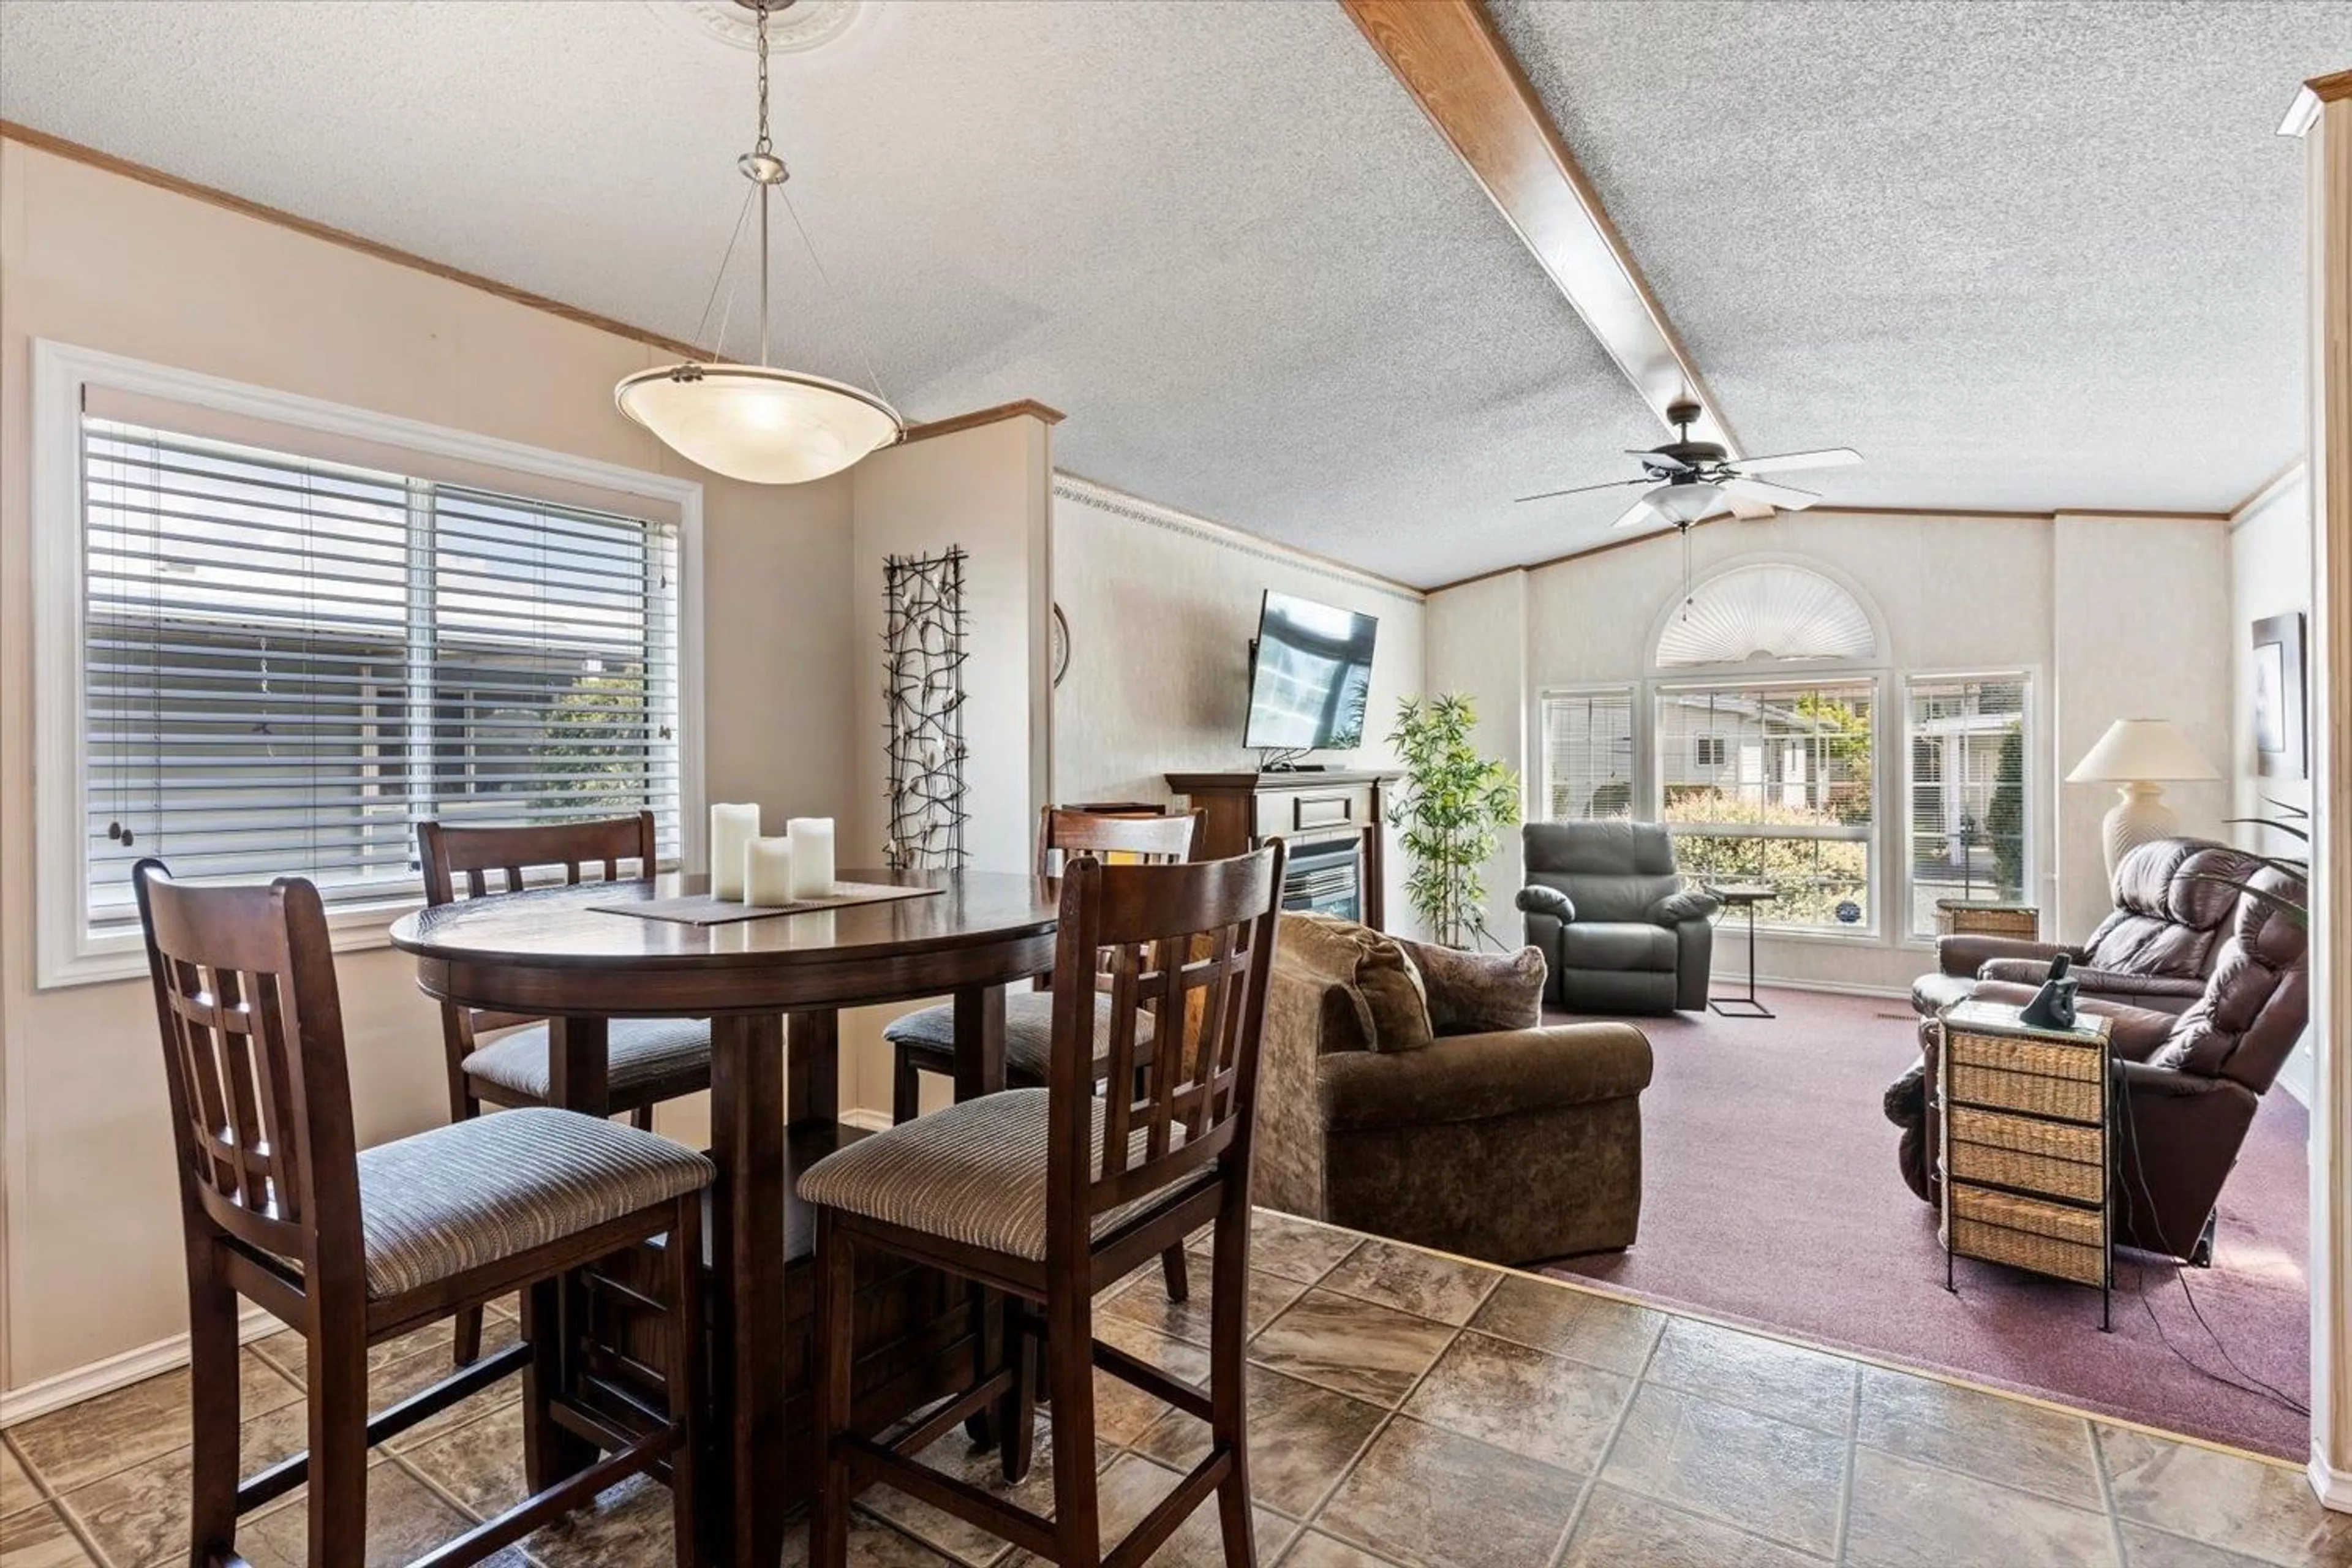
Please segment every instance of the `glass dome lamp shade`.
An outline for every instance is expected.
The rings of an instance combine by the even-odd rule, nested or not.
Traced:
[[[617,409],[688,459],[728,478],[762,484],[800,484],[837,473],[905,436],[904,422],[879,393],[818,375],[775,368],[770,364],[771,206],[791,175],[770,134],[769,14],[793,0],[741,0],[755,14],[758,86],[757,140],[736,165],[750,185],[744,211],[758,211],[758,314],[760,364],[729,363],[717,347],[710,357],[632,374],[615,385]],[[735,241],[731,237],[704,312],[705,326],[723,288]],[[821,279],[825,270],[810,245],[809,258]],[[807,232],[794,214],[794,226],[807,244]],[[871,354],[866,354],[867,379],[874,380]]]
[[[892,407],[870,393],[821,376],[762,366],[725,363],[687,363],[641,372],[621,380],[614,394],[618,409],[689,460],[728,478],[765,484],[801,484],[839,472],[903,437],[904,424]]]
[[[1644,498],[1654,510],[1678,527],[1685,527],[1701,521],[1722,506],[1723,492],[1717,485],[1705,482],[1689,482],[1662,486],[1647,493]]]

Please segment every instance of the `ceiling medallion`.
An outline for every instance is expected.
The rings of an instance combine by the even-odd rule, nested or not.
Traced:
[[[756,205],[759,238],[758,310],[759,363],[727,363],[716,344],[711,357],[648,369],[624,378],[614,390],[616,407],[680,455],[727,477],[764,484],[803,483],[838,472],[904,437],[904,423],[878,391],[771,365],[770,206],[782,198],[791,214],[788,168],[774,149],[770,126],[770,35],[779,10],[773,0],[752,0],[750,10],[757,64],[757,140],[737,166],[750,184],[736,232]],[[701,342],[734,249],[731,239],[694,342]],[[793,225],[807,243],[806,229],[793,213]],[[793,11],[815,0],[790,0]],[[866,354],[868,380],[873,379],[871,355]]]
[[[788,0],[770,5],[768,47],[772,53],[798,53],[814,49],[845,34],[871,6],[871,0]],[[650,7],[668,20],[680,23],[697,34],[750,52],[757,47],[758,9],[747,0],[646,0]]]

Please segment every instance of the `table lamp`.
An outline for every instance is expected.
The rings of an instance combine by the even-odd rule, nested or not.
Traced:
[[[2069,783],[2116,783],[2119,799],[2104,818],[2103,837],[2106,867],[2111,879],[2122,856],[2140,845],[2179,832],[2179,816],[2161,800],[2161,782],[2214,781],[2220,777],[2169,720],[2128,719],[2116,721],[2066,777]]]

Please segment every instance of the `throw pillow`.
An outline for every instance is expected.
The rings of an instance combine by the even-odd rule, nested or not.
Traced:
[[[1354,1004],[1364,1039],[1375,1052],[1408,1051],[1427,1047],[1433,1037],[1422,977],[1396,940],[1351,921],[1317,914],[1285,914],[1280,921],[1285,960],[1307,961],[1339,978]]]
[[[1540,949],[1530,945],[1510,955],[1475,952],[1437,945],[1405,942],[1402,944],[1424,983],[1431,1026],[1437,1037],[1512,1031],[1539,1026],[1548,966]]]

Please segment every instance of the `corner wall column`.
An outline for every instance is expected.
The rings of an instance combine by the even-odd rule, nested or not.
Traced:
[[[2314,560],[2313,763],[2313,948],[2315,1073],[2311,1132],[2313,1447],[2308,1476],[2323,1504],[2352,1512],[2352,812],[2343,808],[2345,789],[2352,784],[2352,71],[2311,81],[2296,105],[2306,142],[2309,411],[2308,449]]]

